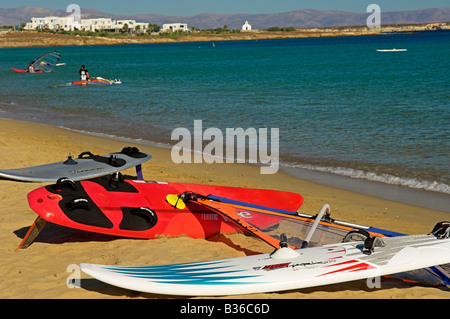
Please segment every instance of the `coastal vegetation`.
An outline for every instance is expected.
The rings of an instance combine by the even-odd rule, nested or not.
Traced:
[[[203,29],[201,30],[195,27],[191,27],[190,31],[189,32],[185,32],[180,30],[169,32],[158,32],[157,35],[164,37],[175,39],[178,39],[179,37],[188,36],[193,34],[202,35],[217,35],[232,34],[236,34],[240,33],[240,29],[229,29],[227,25],[222,26],[224,27],[220,27],[213,29]],[[139,33],[136,35],[144,35]],[[152,33],[153,36],[156,33]]]
[[[273,26],[275,27],[271,27],[266,30],[271,32],[282,31],[294,31],[298,30],[296,28],[292,26],[288,27],[281,27],[281,28],[277,26]]]

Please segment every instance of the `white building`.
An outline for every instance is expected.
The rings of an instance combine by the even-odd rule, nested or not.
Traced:
[[[76,22],[74,16],[69,16],[67,17],[56,17],[32,18],[30,22],[25,25],[24,30],[35,30],[36,28],[52,30],[60,30],[71,31],[75,30],[92,31],[116,31],[123,30],[124,26],[127,25],[129,31],[134,32],[137,25],[139,25],[139,29],[142,31],[148,28],[148,23],[138,23],[134,20],[113,20],[109,18],[81,19],[81,23]]]
[[[250,24],[249,25],[248,21],[245,21],[244,25],[242,27],[242,31],[248,31],[252,30],[252,28]]]
[[[148,25],[150,24],[146,23],[136,22],[135,25],[135,30],[137,26],[138,28],[139,26],[139,30],[142,32],[148,29]]]
[[[120,29],[122,29],[126,24],[129,30],[134,30],[136,22],[135,20],[117,20],[116,23],[116,27]]]
[[[163,24],[161,31],[164,32],[168,32],[181,31],[188,32],[188,27],[186,23],[172,23],[170,24]]]
[[[75,28],[81,29],[81,25],[75,21],[75,17],[72,16],[64,17],[48,16],[50,17],[38,18],[32,18],[30,22],[26,24],[25,29],[28,30],[35,30],[36,28],[54,30],[58,29],[71,30]]]
[[[98,18],[96,19],[81,19],[81,26],[79,29],[86,31],[93,31],[100,30],[98,31],[106,30],[110,30],[115,29],[115,21],[109,18]]]

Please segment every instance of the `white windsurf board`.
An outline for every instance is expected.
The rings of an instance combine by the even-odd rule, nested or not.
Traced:
[[[382,52],[405,52],[408,50],[406,49],[397,49],[393,48],[395,49],[378,49],[375,51]]]
[[[193,296],[213,296],[271,292],[312,287],[375,277],[450,263],[450,239],[437,239],[434,234],[383,238],[384,247],[376,247],[371,254],[364,253],[364,242],[341,243],[318,247],[293,250],[287,247],[278,249],[273,254],[265,254],[221,260],[158,266],[115,266],[88,264],[84,263],[80,265],[82,271],[99,280],[115,286],[136,291],[159,294]]]

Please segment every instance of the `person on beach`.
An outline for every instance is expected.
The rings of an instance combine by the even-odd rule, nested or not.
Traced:
[[[81,65],[80,69],[78,73],[80,77],[81,80],[84,81],[89,80],[90,77],[87,69],[85,69],[85,65]]]

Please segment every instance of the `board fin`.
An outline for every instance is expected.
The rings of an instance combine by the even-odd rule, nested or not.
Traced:
[[[139,164],[135,166],[137,178],[139,180],[144,180],[142,169],[142,165],[140,164]]]
[[[23,240],[16,249],[15,252],[19,249],[25,249],[29,247],[34,240],[39,234],[47,222],[47,221],[42,218],[42,217],[38,216],[36,220],[34,222],[30,227],[28,231]]]

